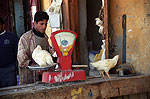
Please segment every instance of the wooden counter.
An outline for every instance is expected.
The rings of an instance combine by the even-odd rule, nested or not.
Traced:
[[[43,99],[98,99],[112,97],[120,96],[125,95],[135,94],[139,93],[150,92],[150,75],[144,75],[128,77],[116,77],[116,75],[111,75],[115,78],[108,79],[110,78],[90,78],[88,77],[86,81],[80,82],[71,82],[67,83],[51,84],[39,83],[24,85],[17,86],[5,88],[1,88],[0,91],[0,99],[38,99],[36,98]]]

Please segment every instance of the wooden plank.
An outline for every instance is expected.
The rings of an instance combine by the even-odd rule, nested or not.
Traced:
[[[150,75],[140,75],[142,76],[126,77],[118,77],[112,76],[115,77],[110,79],[108,78],[98,78],[88,79],[84,82],[72,82],[66,83],[52,84],[38,83],[28,86],[21,86],[18,88],[9,88],[9,86],[6,90],[5,88],[0,89],[0,98],[10,98],[10,99],[14,98],[18,99],[20,98],[27,99],[34,98],[47,99],[45,98],[54,99],[72,99],[70,98],[77,99],[100,99],[105,98],[116,97],[126,95],[136,94],[141,93],[145,93],[150,92]],[[134,97],[135,96],[130,96],[132,97]],[[141,96],[144,97],[146,96]],[[128,98],[131,99],[130,97]]]
[[[76,32],[77,34],[77,39],[75,45],[75,47],[73,51],[73,63],[80,63],[80,53],[79,55],[80,51],[80,41],[79,26],[79,20],[78,5],[78,0],[69,0],[70,2],[69,1],[70,9],[70,20],[71,18],[70,22],[71,26],[71,30]]]
[[[143,99],[150,99],[148,98],[147,97],[147,93],[140,93],[140,98]]]
[[[109,52],[108,45],[109,47],[108,41],[109,43],[108,38],[108,0],[104,0],[104,32],[106,36],[105,43],[106,52],[105,53],[106,58],[109,58]]]
[[[78,34],[76,42],[74,48],[73,52],[73,56],[72,60],[73,58],[73,63],[80,63],[80,56],[79,52],[80,54],[80,50],[79,43],[80,45],[79,40],[80,39],[79,32],[79,25],[78,10],[78,0],[63,0],[62,7],[63,24],[63,29],[70,30],[71,30],[77,33]]]
[[[139,94],[133,94],[129,96],[129,99],[140,99]]]
[[[147,99],[150,99],[150,92],[147,92]]]
[[[70,8],[69,4],[69,0],[63,0],[62,3],[62,15],[63,25],[63,29],[70,30],[70,14],[69,10]]]
[[[124,95],[122,99],[129,99],[129,95],[126,95],[125,97]]]

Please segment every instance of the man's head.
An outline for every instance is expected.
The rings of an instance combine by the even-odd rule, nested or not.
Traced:
[[[42,11],[38,12],[36,12],[34,16],[34,27],[37,32],[45,33],[46,28],[47,26],[47,22],[49,19],[49,17],[47,13]]]
[[[3,32],[5,27],[4,21],[0,16],[0,32]]]

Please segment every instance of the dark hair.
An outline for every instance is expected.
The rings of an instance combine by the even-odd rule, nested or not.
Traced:
[[[34,16],[34,22],[35,20],[37,24],[39,21],[43,21],[45,18],[48,22],[49,18],[49,17],[47,13],[43,11],[38,11],[40,12],[36,12]]]
[[[0,23],[3,24],[4,24],[4,20],[0,17]]]

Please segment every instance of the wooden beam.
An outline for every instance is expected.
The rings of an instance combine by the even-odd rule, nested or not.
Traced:
[[[70,30],[70,14],[69,10],[70,8],[69,4],[69,0],[63,0],[62,3],[62,14],[63,24],[63,28],[67,30]]]
[[[104,0],[104,32],[106,37],[105,42],[105,46],[106,50],[105,54],[106,58],[109,58],[109,49],[108,48],[109,44],[108,41],[109,43],[108,38],[108,0]]]
[[[79,55],[80,51],[80,41],[79,26],[79,19],[78,4],[78,0],[70,0],[70,17],[71,21],[70,19],[71,25],[71,30],[76,32],[77,34],[77,39],[75,45],[75,47],[73,51],[73,63],[80,63],[80,53]]]
[[[1,88],[0,91],[0,99],[21,99],[19,98],[28,99],[34,99],[32,98],[38,99],[36,98],[45,99],[101,99],[105,98],[116,97],[120,96],[129,95],[141,93],[146,93],[150,92],[150,75],[145,75],[129,77],[119,77],[112,75],[111,76],[115,77],[110,79],[108,78],[97,78],[87,79],[86,81],[82,82],[72,82],[56,84],[37,83],[35,84],[26,85],[11,87],[5,88]],[[149,97],[149,95],[146,96]]]
[[[74,48],[73,52],[73,56],[72,60],[73,58],[73,63],[80,63],[80,54],[79,54],[80,52],[79,43],[80,45],[79,41],[80,37],[79,32],[79,25],[78,10],[78,0],[63,0],[62,8],[63,24],[63,28],[67,30],[71,30],[77,33],[78,34],[76,42]]]

